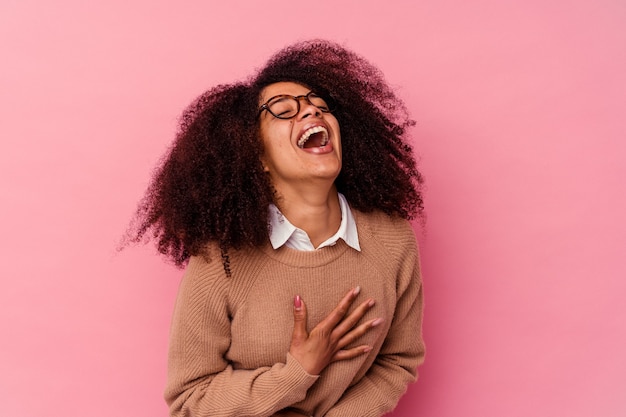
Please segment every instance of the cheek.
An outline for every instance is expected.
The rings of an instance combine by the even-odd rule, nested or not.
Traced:
[[[291,133],[293,129],[293,120],[283,121],[281,123],[266,123],[262,125],[259,130],[259,137],[263,144],[265,150],[268,151],[272,148],[279,148],[282,146],[287,146],[291,140]]]
[[[337,139],[338,144],[341,145],[341,132],[340,127],[338,123],[335,118],[334,123],[332,123],[332,128],[334,132]]]
[[[326,120],[334,131],[336,132],[337,136],[341,137],[340,136],[340,126],[338,121],[334,115],[330,114],[328,114],[328,119]]]
[[[280,160],[281,156],[284,157],[286,152],[289,152],[290,142],[290,136],[293,124],[293,120],[286,123],[262,123],[259,129],[259,139],[261,142],[263,150],[261,157],[261,161],[265,172],[269,172],[275,164],[275,160]]]

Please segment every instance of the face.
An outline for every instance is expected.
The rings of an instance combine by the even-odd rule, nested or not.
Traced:
[[[341,141],[338,121],[331,113],[322,111],[324,107],[311,95],[311,101],[321,107],[314,106],[305,98],[299,98],[300,111],[291,119],[279,119],[265,109],[259,115],[260,129],[260,136],[264,146],[263,165],[270,176],[273,184],[279,191],[285,186],[293,187],[304,182],[323,181],[334,182],[341,169]],[[267,102],[272,98],[279,95],[304,96],[312,92],[309,88],[293,82],[279,82],[263,88],[259,101],[259,106]],[[282,103],[276,103],[271,109],[280,116],[286,109]]]

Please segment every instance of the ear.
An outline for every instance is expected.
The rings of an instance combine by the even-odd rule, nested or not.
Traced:
[[[264,172],[269,173],[270,171],[268,164],[266,162],[264,155],[261,155],[260,159],[261,165],[262,163],[263,170]]]
[[[263,170],[265,173],[269,173],[270,171],[270,169],[266,159],[265,151],[263,148],[261,151],[261,154],[259,158],[263,168]],[[263,143],[261,138],[257,139],[262,142],[260,143]]]

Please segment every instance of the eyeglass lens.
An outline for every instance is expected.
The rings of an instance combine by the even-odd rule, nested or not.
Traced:
[[[285,95],[279,96],[269,102],[267,105],[268,110],[275,116],[279,118],[290,118],[295,116],[298,112],[300,107],[299,102],[300,99],[305,99],[312,105],[324,112],[329,112],[330,108],[325,100],[314,93],[311,92],[305,96],[300,96],[296,97]]]

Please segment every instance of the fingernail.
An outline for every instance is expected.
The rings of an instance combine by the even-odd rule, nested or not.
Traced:
[[[372,299],[368,302],[368,306],[370,307],[374,306],[375,302],[375,301],[376,300]]]
[[[361,289],[360,286],[358,286],[353,290],[353,294],[356,295],[358,295],[359,294]]]
[[[294,299],[294,307],[296,310],[300,310],[301,308],[301,297],[298,295],[296,295]]]
[[[371,327],[374,327],[379,325],[385,321],[381,318],[378,318],[372,322]]]
[[[368,346],[367,346],[363,348],[363,352],[366,353],[371,351],[372,349],[372,347]]]

